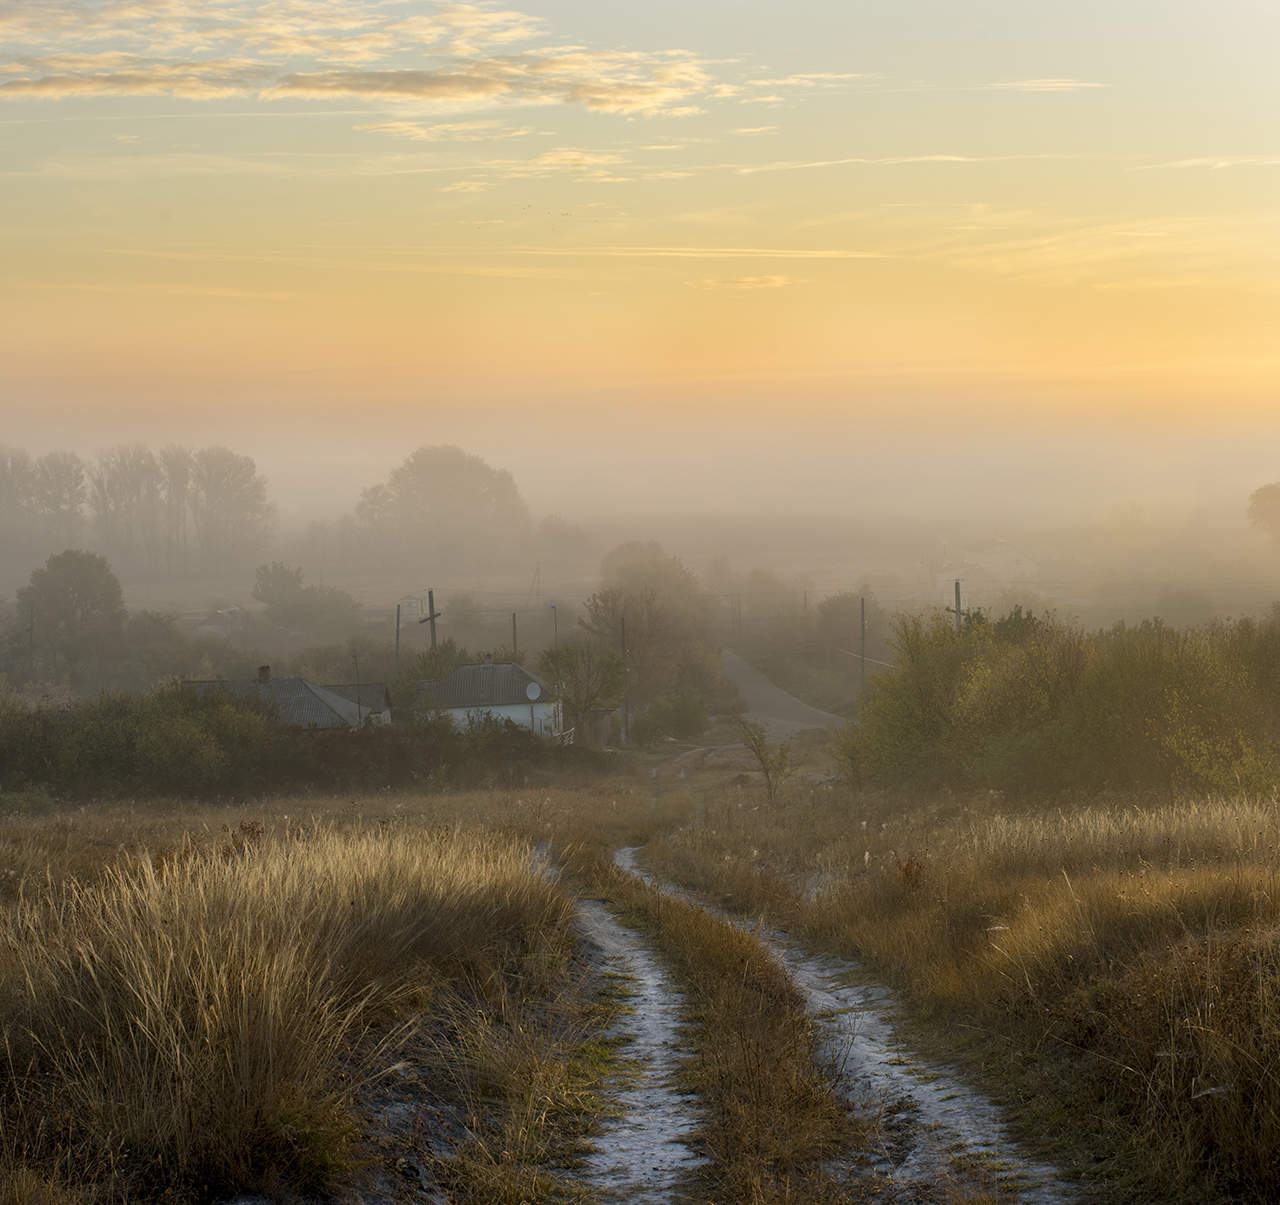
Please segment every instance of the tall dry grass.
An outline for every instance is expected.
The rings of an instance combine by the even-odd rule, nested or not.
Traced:
[[[517,841],[451,829],[424,831],[407,825],[354,834],[316,828],[266,838],[249,825],[236,841],[201,849],[188,844],[166,859],[126,858],[85,879],[72,878],[43,896],[23,895],[0,920],[0,1021],[4,1043],[0,1093],[9,1168],[133,1196],[160,1189],[206,1195],[252,1188],[306,1190],[329,1185],[351,1160],[356,1131],[349,1102],[353,1083],[367,1069],[348,1057],[401,1017],[462,984],[479,993],[516,975],[530,992],[551,981],[571,950],[571,901],[532,867],[528,847]]]
[[[983,1055],[1006,1071],[1005,1085],[1041,1123],[1075,1136],[1108,1176],[1101,1198],[1189,1200],[1264,1199],[1280,1176],[1280,806],[1269,800],[1201,799],[1158,808],[1092,807],[1025,815],[996,814],[997,801],[982,799],[967,813],[952,800],[906,813],[872,797],[855,800],[796,792],[788,805],[767,814],[756,797],[728,795],[708,811],[708,824],[673,832],[651,846],[650,858],[671,875],[744,910],[761,911],[841,951],[870,957],[917,1002],[966,1033],[987,1034]]]

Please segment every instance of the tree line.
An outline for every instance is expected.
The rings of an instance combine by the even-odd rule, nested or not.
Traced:
[[[90,544],[111,556],[116,563],[141,568],[186,569],[193,561],[219,568],[260,550],[270,537],[274,516],[265,481],[252,458],[219,445],[194,450],[171,444],[157,452],[142,444],[124,444],[86,460],[73,452],[55,451],[35,459],[21,448],[0,447],[0,550],[9,555]]]

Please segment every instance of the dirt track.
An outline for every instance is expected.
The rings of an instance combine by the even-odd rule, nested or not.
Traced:
[[[722,653],[722,662],[725,675],[738,686],[747,704],[746,718],[762,725],[771,739],[780,740],[793,736],[800,731],[840,726],[846,722],[843,717],[810,706],[781,689],[732,650],[726,649]]]

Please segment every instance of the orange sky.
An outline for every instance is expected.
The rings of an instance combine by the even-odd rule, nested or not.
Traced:
[[[1280,387],[1280,100],[1280,8],[1250,0],[1113,0],[1109,3],[800,0],[795,4],[658,1],[635,11],[568,0],[522,7],[324,0],[19,0],[0,11],[0,393],[19,433],[102,441],[133,423],[251,430],[255,416],[311,416],[315,429],[356,408],[397,429],[529,421],[531,410],[566,432],[610,408],[642,405],[655,422],[743,422],[765,431],[779,417],[817,431],[826,417],[912,423],[959,411],[990,420],[1107,415],[1192,428],[1216,417],[1270,431]]]

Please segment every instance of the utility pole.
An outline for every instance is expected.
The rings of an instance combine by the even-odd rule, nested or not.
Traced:
[[[860,600],[860,655],[861,659],[860,674],[860,684],[859,703],[865,694],[866,688],[866,667],[867,663],[866,654],[867,632],[865,595]]]
[[[955,623],[955,630],[958,635],[962,633],[963,619],[963,613],[961,607],[961,581],[956,579],[954,585],[954,591],[955,603],[954,607]]]
[[[401,618],[401,605],[398,601],[396,605],[395,634],[395,668],[397,676],[399,675],[400,659],[400,640]]]
[[[419,619],[419,623],[429,623],[430,627],[431,651],[435,652],[437,648],[437,637],[436,620],[444,613],[436,611],[434,601],[434,590],[428,589],[428,614]]]
[[[34,619],[35,615],[34,600],[29,605],[28,641],[29,647],[29,677],[33,682],[35,678],[34,635]]]
[[[517,624],[517,613],[513,611],[512,614],[512,661],[518,661]]]

